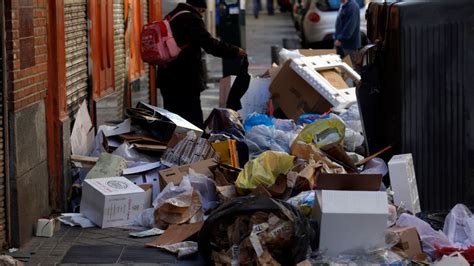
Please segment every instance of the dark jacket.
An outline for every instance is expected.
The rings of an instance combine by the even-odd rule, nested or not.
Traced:
[[[358,4],[353,0],[348,0],[347,3],[342,6],[339,12],[336,22],[336,26],[335,39],[342,42],[342,48],[347,49],[354,50],[360,48],[361,44],[360,27],[360,8]]]
[[[170,17],[179,12],[185,10],[190,11],[190,13],[181,14],[173,19],[170,24],[175,39],[179,47],[185,46],[180,53],[177,59],[169,63],[164,67],[159,67],[157,73],[157,85],[162,90],[171,90],[178,95],[197,95],[206,88],[206,83],[202,61],[202,54],[201,47],[206,52],[217,57],[230,58],[234,58],[238,57],[238,47],[236,47],[213,38],[207,30],[201,15],[194,8],[189,5],[181,2],[174,10],[169,13]]]

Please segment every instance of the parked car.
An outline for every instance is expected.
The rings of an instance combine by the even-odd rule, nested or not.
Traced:
[[[301,28],[301,33],[302,45],[305,47],[328,48],[333,48],[333,37],[335,30],[335,25],[340,5],[340,0],[308,0],[310,3],[307,11],[303,18],[300,26]],[[366,22],[365,18],[366,8],[365,0],[356,0],[360,7],[360,17],[361,21],[360,25],[362,40],[366,39]]]
[[[309,6],[310,0],[295,0],[293,4],[292,15],[292,17],[296,30],[300,31],[302,21],[307,11]]]

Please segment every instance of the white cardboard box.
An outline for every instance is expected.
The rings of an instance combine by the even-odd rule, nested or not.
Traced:
[[[145,200],[145,191],[124,177],[110,177],[106,178],[89,179],[84,181],[82,190],[81,213],[101,228],[127,225],[131,224],[138,215],[142,212]]]
[[[320,250],[326,250],[328,256],[334,256],[357,249],[362,249],[369,250],[374,248],[383,246],[385,242],[385,236],[384,232],[387,226],[388,206],[386,192],[360,191],[317,190],[316,193],[316,201],[314,214],[320,226],[320,239],[319,246]]]
[[[403,204],[405,208],[415,214],[421,211],[419,199],[416,179],[412,155],[411,153],[407,154],[394,155],[388,163],[391,186],[394,193],[394,203],[397,205]]]

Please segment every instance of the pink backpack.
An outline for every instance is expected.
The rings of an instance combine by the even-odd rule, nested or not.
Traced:
[[[170,24],[171,21],[178,16],[185,13],[191,13],[185,10],[177,13],[172,17],[168,16],[164,19],[160,21],[149,23],[143,27],[141,35],[141,54],[143,61],[153,65],[163,65],[170,62],[176,58],[184,47],[179,47],[174,39]]]

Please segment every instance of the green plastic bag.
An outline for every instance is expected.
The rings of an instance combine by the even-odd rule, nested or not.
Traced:
[[[255,189],[259,185],[270,186],[274,184],[279,174],[287,174],[289,170],[293,168],[295,157],[284,152],[270,151],[266,151],[253,160],[248,161],[245,165],[243,170],[240,172],[235,184],[238,192],[242,194],[247,190]]]
[[[345,127],[344,123],[340,120],[336,118],[329,118],[327,119],[322,119],[315,122],[306,126],[299,134],[293,143],[297,143],[298,141],[302,141],[306,143],[310,143],[314,144],[318,149],[326,145],[336,143],[342,143],[344,139],[345,133]]]

